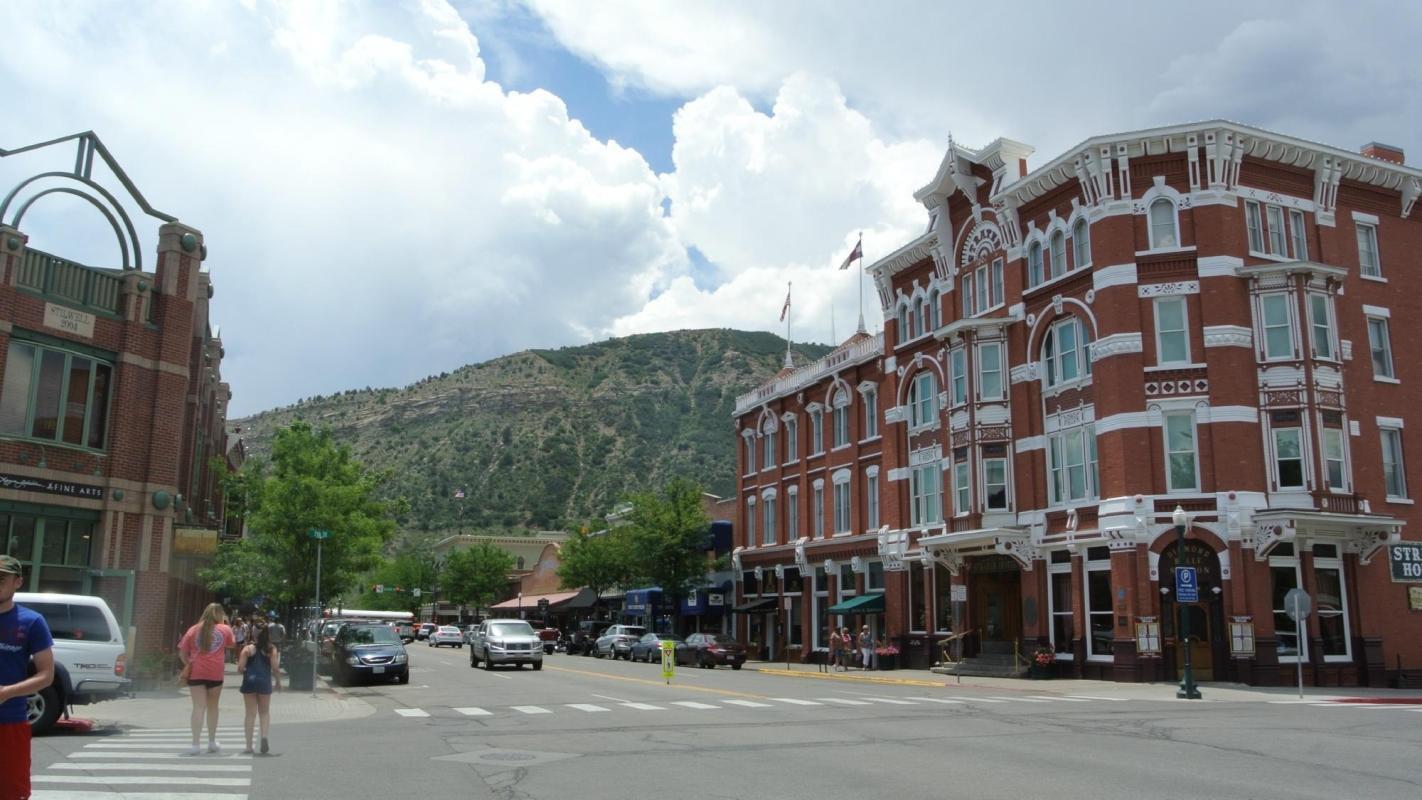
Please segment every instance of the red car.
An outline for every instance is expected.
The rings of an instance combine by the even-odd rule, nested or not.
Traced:
[[[676,645],[675,656],[676,665],[693,664],[702,668],[713,668],[720,665],[730,665],[733,670],[740,670],[746,659],[746,649],[744,645],[729,638],[713,634],[698,633],[688,636],[684,642],[680,642]]]

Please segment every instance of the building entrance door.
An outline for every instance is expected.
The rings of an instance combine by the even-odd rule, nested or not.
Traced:
[[[1022,632],[1021,572],[1014,560],[1004,556],[992,556],[973,560],[969,577],[970,585],[972,627],[977,631],[985,652],[991,652],[1018,641]]]
[[[1189,644],[1194,681],[1205,682],[1214,680],[1213,667],[1214,661],[1212,643],[1214,639],[1214,632],[1211,628],[1211,616],[1202,604],[1189,604],[1178,608],[1189,616],[1190,640]],[[1177,674],[1183,674],[1185,647],[1175,648]]]

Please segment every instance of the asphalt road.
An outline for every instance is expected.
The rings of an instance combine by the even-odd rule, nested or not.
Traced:
[[[345,691],[375,706],[375,714],[356,721],[281,725],[278,706],[272,740],[278,758],[239,757],[240,734],[224,732],[224,753],[182,758],[183,731],[131,730],[117,735],[50,737],[37,750],[35,800],[174,800],[430,798],[788,798],[1181,798],[1351,798],[1417,800],[1422,794],[1422,709],[1397,706],[1329,707],[1286,703],[1113,700],[1107,683],[1099,694],[1059,695],[1049,682],[1024,683],[1020,691],[827,680],[741,671],[680,668],[670,687],[661,680],[659,666],[559,655],[547,656],[544,669],[470,669],[467,649],[431,649],[420,642],[411,647],[411,684],[353,687]]]

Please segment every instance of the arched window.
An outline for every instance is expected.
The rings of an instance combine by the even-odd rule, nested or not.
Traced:
[[[911,412],[911,427],[915,428],[928,425],[934,422],[937,416],[937,392],[936,379],[933,373],[925,370],[916,375],[911,387],[909,400]]]
[[[1087,328],[1076,316],[1055,323],[1048,329],[1043,341],[1042,358],[1044,369],[1045,385],[1049,388],[1062,384],[1073,382],[1091,375],[1091,339]]]
[[[935,330],[941,326],[940,296],[938,289],[934,289],[929,293],[928,308],[929,319],[928,330],[931,331]]]
[[[1032,242],[1028,248],[1028,283],[1029,287],[1041,284],[1043,280],[1042,247],[1040,242]]]
[[[1067,270],[1065,236],[1063,232],[1057,231],[1051,238],[1050,266],[1049,264],[1050,277],[1055,278],[1065,274]]]
[[[1091,260],[1089,225],[1085,219],[1080,219],[1075,224],[1073,228],[1074,262],[1074,268],[1081,268],[1090,264]]]
[[[841,447],[849,444],[849,419],[848,408],[850,401],[848,393],[842,390],[836,394],[831,402],[832,410],[832,421],[833,447]]]
[[[1150,231],[1150,243],[1151,249],[1159,249],[1174,248],[1179,246],[1176,210],[1172,201],[1165,197],[1161,197],[1152,202],[1149,209]]]
[[[897,321],[897,331],[900,343],[912,338],[908,332],[907,321],[906,305],[901,303],[896,309]]]
[[[915,336],[920,336],[927,332],[929,319],[927,319],[925,305],[921,298],[914,301],[914,314],[915,322],[912,326],[916,329]]]

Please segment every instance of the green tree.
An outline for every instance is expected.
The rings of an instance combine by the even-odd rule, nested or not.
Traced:
[[[562,588],[571,590],[587,586],[599,599],[603,592],[617,586],[627,586],[632,582],[634,566],[626,528],[619,528],[593,535],[583,530],[563,543],[560,549],[558,574]]]
[[[702,491],[698,485],[686,479],[675,478],[658,491],[638,493],[630,497],[631,509],[627,517],[626,533],[632,571],[638,577],[660,587],[667,598],[673,602],[688,595],[691,590],[703,584],[712,565],[706,554],[709,542],[710,520],[702,505]]]
[[[234,480],[244,491],[246,534],[242,540],[220,550],[212,567],[201,574],[211,588],[236,589],[244,599],[260,594],[281,602],[303,604],[315,597],[316,542],[307,535],[313,529],[328,530],[331,536],[322,543],[322,597],[336,597],[352,589],[360,576],[380,564],[382,550],[395,531],[394,517],[406,508],[403,500],[383,499],[381,490],[389,475],[370,470],[353,458],[349,446],[336,444],[328,430],[316,430],[301,420],[275,434],[269,462],[250,460]]]
[[[509,573],[515,564],[513,556],[489,542],[481,541],[466,549],[455,551],[446,558],[441,582],[443,595],[451,602],[478,608],[490,605],[508,584]]]
[[[437,581],[437,563],[432,553],[425,546],[409,546],[398,551],[393,559],[380,565],[362,579],[360,596],[353,606],[378,610],[408,611],[418,615],[421,605],[429,599],[428,593]],[[374,585],[382,585],[383,591],[377,594],[373,590]],[[422,596],[415,596],[413,589],[422,589]]]

